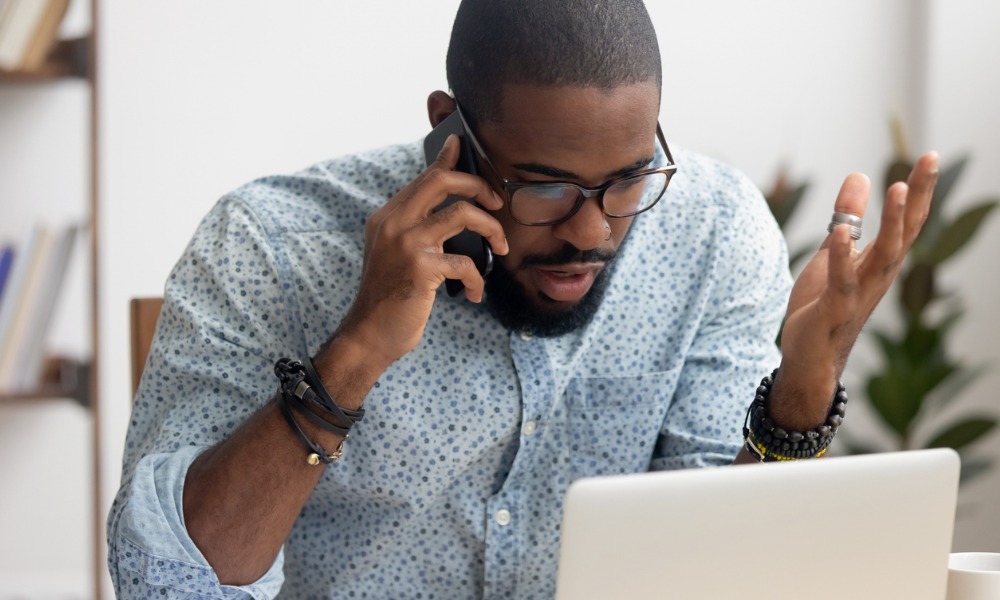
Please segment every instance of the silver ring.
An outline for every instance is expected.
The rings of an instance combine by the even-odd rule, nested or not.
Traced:
[[[850,234],[853,240],[861,239],[862,231],[861,227],[863,222],[862,218],[848,213],[840,212],[834,212],[828,225],[827,230],[831,234],[836,226],[842,224],[846,224],[850,226]]]

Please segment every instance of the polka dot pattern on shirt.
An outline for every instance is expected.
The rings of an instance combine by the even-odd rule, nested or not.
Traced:
[[[773,339],[787,299],[789,277],[783,240],[758,191],[741,175],[718,163],[683,150],[674,153],[680,168],[661,204],[637,218],[614,266],[606,299],[588,328],[554,339],[533,338],[504,330],[479,306],[440,292],[420,344],[384,373],[365,401],[366,415],[353,431],[342,459],[328,468],[297,521],[275,568],[253,586],[220,589],[185,533],[179,512],[162,504],[153,490],[179,490],[187,463],[201,450],[227,437],[275,393],[272,365],[278,357],[312,355],[334,331],[354,300],[360,278],[366,218],[424,168],[420,144],[391,147],[325,162],[295,175],[262,178],[226,196],[203,221],[166,283],[166,301],[127,437],[122,487],[109,520],[112,574],[121,597],[159,596],[262,597],[280,585],[282,598],[549,598],[554,592],[563,493],[572,481],[587,476],[718,465],[729,462],[740,447],[742,417],[759,377],[778,364]]]

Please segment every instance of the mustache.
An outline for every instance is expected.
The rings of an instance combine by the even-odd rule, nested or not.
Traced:
[[[571,244],[565,243],[559,251],[551,254],[535,254],[524,256],[519,267],[522,268],[535,265],[540,266],[550,266],[571,263],[610,263],[616,256],[616,252],[605,249],[593,249],[582,251]]]

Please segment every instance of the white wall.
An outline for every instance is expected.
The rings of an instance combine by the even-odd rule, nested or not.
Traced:
[[[161,294],[164,279],[201,217],[223,192],[259,175],[292,171],[326,157],[421,136],[427,129],[425,99],[428,91],[445,87],[444,54],[457,0],[409,3],[380,0],[352,3],[293,0],[280,3],[247,0],[114,2],[102,1],[101,73],[102,249],[101,311],[105,505],[116,489],[129,406],[127,301],[132,296]],[[670,142],[710,153],[739,166],[764,187],[782,163],[813,184],[811,193],[790,234],[793,247],[822,236],[840,180],[851,170],[868,171],[878,178],[890,150],[886,119],[893,110],[904,114],[920,147],[937,147],[946,160],[960,150],[972,150],[976,159],[955,201],[1000,188],[987,174],[1000,152],[995,106],[1000,105],[1000,85],[988,65],[999,53],[997,4],[966,0],[908,0],[819,2],[716,0],[684,3],[649,0],[663,50],[665,82],[661,120]],[[997,277],[982,277],[982,265],[997,254],[998,218],[950,272],[948,284],[969,294],[969,315],[955,340],[955,354],[1000,365],[1000,353],[990,342],[999,334],[990,301],[997,299]],[[982,502],[1000,489],[1000,469],[963,492],[963,502],[980,502],[980,510],[959,521],[955,547],[1000,550],[1000,519]],[[1000,383],[996,371],[969,391],[964,403],[995,406],[990,392]],[[866,370],[866,360],[852,360],[854,381]],[[857,431],[866,431],[864,410],[856,410]],[[992,453],[1000,458],[1000,436],[993,436]]]
[[[996,175],[1000,157],[1000,76],[997,69],[997,59],[1000,55],[1000,3],[983,0],[932,0],[928,16],[928,71],[924,89],[927,114],[924,137],[948,159],[968,152],[972,159],[944,212],[954,215],[988,198],[1000,201],[1000,182]],[[966,366],[989,365],[989,371],[949,407],[940,423],[977,411],[997,416],[1000,411],[997,391],[1000,387],[1000,319],[997,314],[1000,297],[1000,213],[998,209],[977,235],[973,246],[944,268],[942,288],[959,292],[967,313],[952,338],[953,354],[962,358]],[[1000,433],[983,441],[976,454],[994,458],[994,469],[986,480],[972,483],[960,495],[960,514],[956,529],[956,544],[963,549],[1000,550]]]

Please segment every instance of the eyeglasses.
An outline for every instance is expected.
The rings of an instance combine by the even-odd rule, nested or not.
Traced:
[[[551,226],[567,221],[577,213],[587,199],[596,198],[602,211],[607,217],[620,218],[634,216],[650,209],[662,198],[672,177],[677,169],[659,124],[656,130],[657,138],[670,164],[662,168],[646,169],[616,178],[596,188],[588,188],[569,182],[545,182],[523,183],[509,181],[501,176],[488,157],[469,126],[457,101],[456,108],[465,130],[477,153],[501,183],[507,196],[507,206],[514,221],[522,225],[537,226]]]

